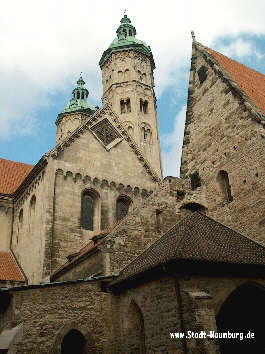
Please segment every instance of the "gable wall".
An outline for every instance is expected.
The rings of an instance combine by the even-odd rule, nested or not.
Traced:
[[[214,71],[198,51],[193,53],[193,59],[191,72],[186,124],[182,157],[181,176],[186,177],[197,170],[201,177],[204,189],[202,198],[206,201],[209,212],[209,216],[245,235],[250,237],[261,243],[265,244],[265,214],[263,205],[265,201],[265,187],[263,182],[265,173],[264,160],[265,143],[263,126],[252,119],[250,113],[246,110],[244,105],[221,78]],[[218,172],[224,170],[228,173],[234,201],[228,203],[221,190],[217,180]],[[196,71],[204,64],[208,69],[206,81],[200,84]]]

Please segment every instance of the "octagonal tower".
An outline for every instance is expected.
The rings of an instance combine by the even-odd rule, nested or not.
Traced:
[[[162,169],[156,107],[156,99],[154,89],[153,71],[155,67],[153,56],[150,47],[145,43],[135,38],[136,32],[135,28],[131,23],[131,21],[125,13],[116,32],[117,36],[110,45],[104,52],[100,60],[99,64],[102,70],[103,94],[102,100],[106,97],[111,104],[113,109],[119,116],[128,131],[142,149],[146,157],[159,176],[162,177]]]

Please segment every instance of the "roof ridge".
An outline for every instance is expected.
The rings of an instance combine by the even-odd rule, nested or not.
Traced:
[[[8,159],[0,157],[0,160],[2,160],[14,163],[21,164],[34,167],[36,165],[32,164],[29,164],[24,162],[16,161],[15,161]]]

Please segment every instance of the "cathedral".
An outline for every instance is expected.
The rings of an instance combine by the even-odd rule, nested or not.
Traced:
[[[117,36],[103,53],[99,62],[103,86],[102,107],[94,107],[89,101],[89,93],[81,74],[68,102],[55,121],[57,128],[55,147],[42,156],[35,166],[0,158],[0,353],[48,354],[121,353],[190,353],[195,354],[264,353],[265,279],[265,152],[265,76],[197,42],[192,32],[192,52],[180,178],[169,176],[163,179],[153,74],[156,66],[151,49],[146,43],[136,38],[136,29],[125,13],[116,32]]]

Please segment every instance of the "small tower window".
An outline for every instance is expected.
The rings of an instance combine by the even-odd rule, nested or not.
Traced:
[[[140,100],[140,111],[144,113],[145,115],[148,111],[148,101],[143,101],[141,98]]]
[[[22,224],[23,220],[23,209],[21,209],[19,213],[19,217],[18,218],[20,223]]]
[[[121,114],[126,113],[126,105],[124,101],[125,100],[121,100],[120,102]]]
[[[142,138],[144,143],[152,144],[151,143],[152,138],[151,140],[152,135],[151,128],[145,125],[146,126],[142,126]]]
[[[34,194],[31,198],[30,203],[30,212],[31,216],[35,211],[36,201],[36,197]]]
[[[207,69],[203,64],[203,67],[202,65],[198,71],[198,75],[200,83],[201,84],[206,80],[207,76]]]
[[[77,99],[80,99],[80,93],[81,92],[77,91]]]
[[[201,181],[198,171],[196,171],[190,175],[191,189],[194,190],[199,187],[201,186]]]
[[[84,99],[84,92],[82,92],[81,97],[81,99]]]
[[[120,104],[121,114],[126,113],[132,112],[131,111],[131,105],[130,100],[128,97],[125,101],[123,98],[120,102]]]
[[[129,36],[132,36],[132,32],[133,31],[129,30]]]
[[[224,197],[228,202],[232,202],[233,200],[232,192],[231,187],[229,180],[229,177],[227,172],[222,170],[222,171],[219,172],[217,179],[218,182],[222,193]]]
[[[126,216],[129,210],[129,208],[131,204],[131,200],[129,197],[125,196],[122,196],[118,198],[116,204],[116,217],[117,221],[121,219]]]
[[[127,112],[131,112],[131,105],[129,97],[126,101],[126,108]]]

